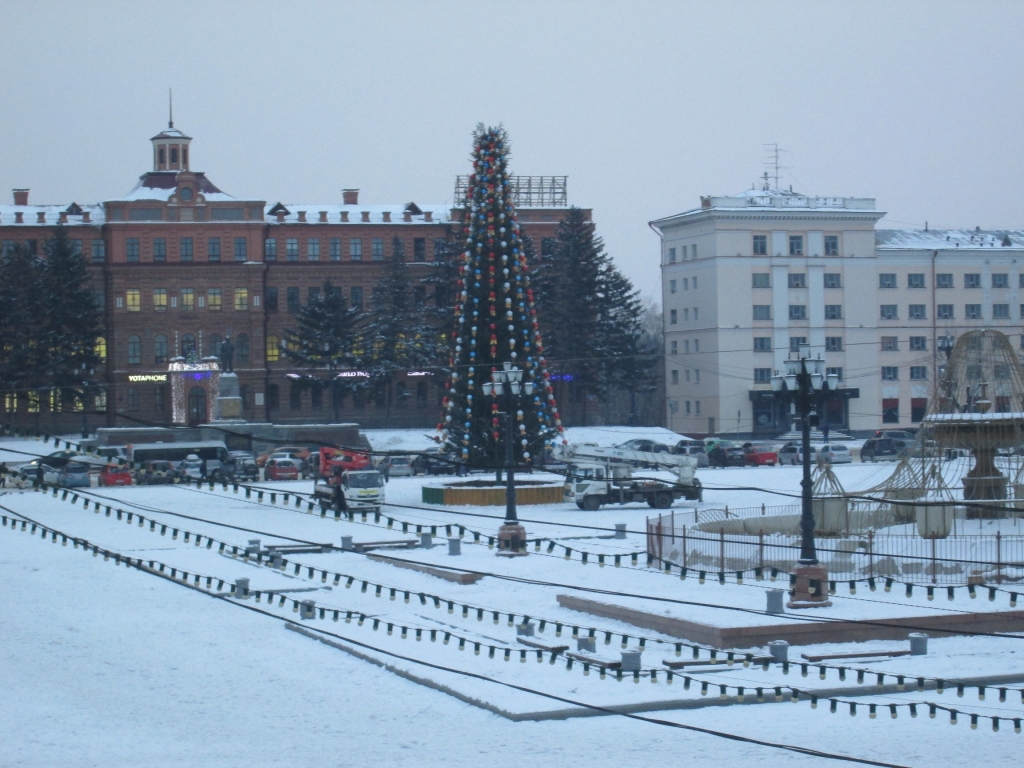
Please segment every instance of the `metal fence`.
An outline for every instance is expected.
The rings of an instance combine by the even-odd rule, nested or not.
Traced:
[[[888,534],[871,531],[836,537],[815,537],[818,559],[827,567],[830,579],[843,581],[873,577],[889,577],[916,583],[947,584],[1018,582],[1024,579],[1024,535],[962,533],[945,538],[929,538],[908,534]],[[696,516],[701,529],[694,527],[692,510],[647,519],[647,552],[659,566],[666,562],[689,569],[713,573],[776,569],[788,574],[798,562],[800,551],[800,535],[759,532],[751,535],[709,530],[703,517],[710,510],[700,510]],[[731,510],[729,514],[739,518],[738,510]]]

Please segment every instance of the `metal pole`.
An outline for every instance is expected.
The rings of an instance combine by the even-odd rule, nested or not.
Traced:
[[[516,491],[514,483],[514,470],[515,464],[513,456],[512,416],[511,391],[507,400],[508,407],[505,416],[505,444],[506,492],[506,509],[505,524],[518,524],[516,506]]]
[[[809,417],[811,406],[811,380],[808,372],[806,359],[801,359],[801,372],[798,378],[798,407],[802,422],[802,459],[803,477],[801,482],[802,492],[802,513],[800,526],[802,535],[800,565],[818,565],[814,539],[815,522],[813,516],[810,453],[810,430]]]

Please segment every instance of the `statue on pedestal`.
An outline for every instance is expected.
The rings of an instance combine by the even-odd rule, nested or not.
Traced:
[[[234,346],[230,339],[230,336],[226,336],[220,346],[220,353],[219,355],[222,372],[233,373],[233,368]]]

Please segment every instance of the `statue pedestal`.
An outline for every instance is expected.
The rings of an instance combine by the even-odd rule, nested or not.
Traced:
[[[221,373],[219,379],[219,396],[215,399],[214,410],[214,420],[240,420],[242,416],[242,401],[240,394],[238,376],[234,373]]]

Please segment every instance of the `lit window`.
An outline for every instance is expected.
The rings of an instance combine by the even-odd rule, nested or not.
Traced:
[[[166,288],[158,288],[153,290],[153,309],[157,312],[164,312],[167,310],[168,300],[168,293]]]
[[[280,358],[279,338],[274,335],[268,335],[266,339],[266,358],[268,362],[277,362]]]
[[[222,307],[222,292],[220,288],[210,288],[207,292],[207,306],[210,311],[221,311]]]
[[[141,305],[140,301],[141,293],[140,289],[128,289],[126,292],[126,309],[130,312],[137,312],[141,311]]]
[[[94,347],[96,356],[102,361],[105,361],[107,356],[107,350],[106,339],[101,336],[96,339],[95,347]]]
[[[248,311],[249,307],[249,302],[248,289],[240,288],[236,288],[234,291],[234,305],[235,311]]]
[[[181,309],[185,311],[192,311],[195,307],[195,298],[194,289],[190,288],[184,288],[180,290]]]

